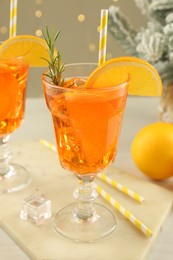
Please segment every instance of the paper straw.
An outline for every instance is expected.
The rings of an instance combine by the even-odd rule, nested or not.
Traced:
[[[112,197],[105,191],[99,186],[96,184],[95,183],[95,187],[99,195],[103,198],[110,204],[120,213],[134,225],[134,226],[148,237],[152,236],[152,231],[144,224],[137,218],[128,210]]]
[[[110,178],[106,176],[102,173],[100,173],[97,175],[98,177],[99,178],[105,182],[109,184],[120,191],[124,194],[128,196],[141,203],[145,200],[144,199],[142,196],[131,190],[125,186],[114,180],[113,180]],[[41,139],[40,142],[42,144],[46,147],[55,152],[57,152],[57,151],[56,147],[47,141],[43,139]]]
[[[107,35],[107,31],[108,15],[108,10],[106,9],[102,9],[101,12],[100,27],[100,31],[99,48],[99,57],[98,64],[101,65],[105,62],[106,58],[106,49]]]
[[[144,198],[140,195],[128,188],[120,183],[119,183],[116,181],[108,177],[102,173],[100,173],[96,176],[98,177],[105,182],[109,184],[113,187],[120,191],[126,195],[132,198],[137,201],[137,202],[142,203],[144,202]]]
[[[57,150],[55,146],[47,141],[43,139],[41,139],[40,142],[42,144],[46,147],[55,152],[57,152]]]
[[[10,0],[10,24],[9,33],[9,37],[11,38],[15,36],[16,36],[17,22],[17,0]]]

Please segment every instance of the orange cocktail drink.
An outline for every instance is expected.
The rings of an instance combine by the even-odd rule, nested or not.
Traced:
[[[24,116],[25,105],[26,85],[28,73],[28,67],[23,61],[23,57],[11,59],[0,59],[0,137],[8,135],[13,132],[17,128],[18,128],[22,121]]]
[[[57,147],[60,161],[63,167],[74,172],[78,175],[89,174],[96,174],[105,168],[115,157],[117,149],[118,141],[127,94],[126,83],[110,88],[106,88],[95,89],[89,88],[85,89],[85,80],[83,77],[70,79],[67,81],[68,89],[66,86],[62,87],[54,86],[43,76],[43,81],[44,91],[49,109],[52,115],[54,125]],[[66,66],[65,72],[68,73],[68,66]],[[77,75],[72,73],[72,77]]]
[[[0,58],[0,194],[5,192],[9,193],[17,191],[21,189],[27,185],[30,181],[30,176],[26,169],[18,164],[14,164],[9,162],[11,158],[11,152],[8,146],[8,141],[12,132],[18,128],[23,120],[24,116],[25,106],[26,93],[26,89],[28,74],[28,66],[25,61],[23,56],[6,59]]]
[[[93,203],[97,195],[92,181],[96,175],[110,164],[114,159],[116,154],[119,136],[127,95],[127,81],[117,85],[109,86],[105,85],[104,87],[93,88],[92,84],[86,87],[86,81],[89,75],[97,68],[97,64],[89,64],[76,64],[66,65],[63,73],[64,79],[62,86],[56,85],[51,81],[48,73],[42,75],[42,81],[46,103],[51,113],[53,121],[57,147],[59,157],[62,167],[76,174],[80,181],[79,187],[74,190],[73,194],[77,202],[68,205],[58,211],[55,215],[53,223],[54,229],[64,236],[77,241],[94,241],[110,234],[117,226],[116,216],[107,208],[101,204]]]

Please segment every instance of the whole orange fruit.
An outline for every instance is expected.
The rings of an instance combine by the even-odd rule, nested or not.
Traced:
[[[157,122],[146,126],[140,130],[134,139],[132,143],[131,152],[133,161],[140,170],[144,174],[149,177],[156,180],[163,180],[173,176],[173,125],[171,124],[161,122]]]

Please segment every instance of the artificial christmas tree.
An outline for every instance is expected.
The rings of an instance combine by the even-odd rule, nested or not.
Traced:
[[[133,56],[139,57],[146,60],[152,64],[158,71],[162,79],[163,85],[163,92],[160,103],[159,108],[159,118],[160,120],[173,123],[173,0],[134,0],[137,6],[140,10],[142,14],[147,16],[148,21],[145,28],[140,28],[136,30],[125,16],[118,7],[112,6],[109,9],[109,19],[108,28],[110,32],[126,51],[128,53]]]

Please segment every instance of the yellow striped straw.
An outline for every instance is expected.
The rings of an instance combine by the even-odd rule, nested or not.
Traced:
[[[40,142],[42,144],[46,147],[55,152],[57,152],[57,150],[55,146],[47,141],[43,139],[41,139]]]
[[[125,186],[124,186],[118,182],[117,182],[106,176],[102,173],[100,173],[96,176],[105,182],[109,184],[120,191],[124,194],[128,196],[141,203],[144,202],[144,198],[142,196],[131,190]],[[51,150],[55,152],[57,152],[57,150],[55,146],[47,141],[43,139],[42,140],[41,138],[40,143]]]
[[[108,15],[108,10],[106,9],[102,9],[101,11],[100,28],[99,27],[100,31],[99,48],[99,57],[98,64],[101,65],[105,62],[106,58],[106,51],[107,35],[107,31]]]
[[[17,0],[10,0],[10,24],[9,33],[9,37],[11,38],[15,36],[16,36],[17,22]]]
[[[137,218],[128,210],[112,197],[105,191],[99,186],[96,184],[95,183],[95,187],[99,195],[103,198],[110,204],[120,213],[127,219],[140,231],[148,237],[152,236],[152,231],[144,224]]]
[[[120,191],[126,195],[132,198],[137,201],[137,202],[142,203],[144,202],[144,198],[140,195],[130,189],[118,182],[108,177],[102,173],[100,173],[96,176],[98,177],[105,182],[109,184],[113,187]]]

